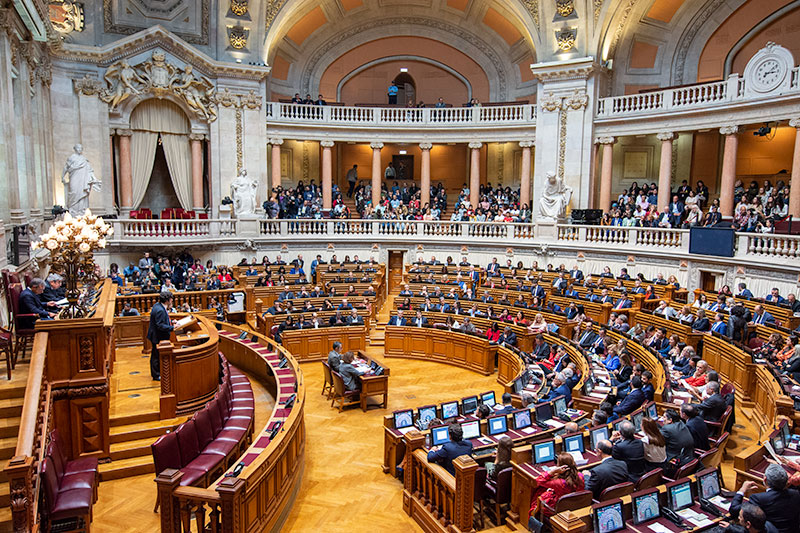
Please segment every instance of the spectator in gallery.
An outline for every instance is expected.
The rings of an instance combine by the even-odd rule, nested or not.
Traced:
[[[388,105],[397,105],[397,100],[399,89],[394,81],[392,81],[388,88],[387,92],[388,98]]]

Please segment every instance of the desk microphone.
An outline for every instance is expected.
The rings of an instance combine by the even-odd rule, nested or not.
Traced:
[[[272,429],[269,436],[270,440],[273,440],[280,430],[281,426],[281,422],[278,422]]]
[[[292,393],[284,403],[284,407],[287,409],[291,409],[292,406],[296,399],[296,393]]]

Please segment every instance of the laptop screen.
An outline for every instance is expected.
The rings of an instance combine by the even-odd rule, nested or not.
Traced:
[[[472,421],[465,422],[461,424],[463,435],[463,439],[472,439],[480,437],[480,420],[470,420]]]
[[[490,391],[481,394],[481,403],[486,405],[491,408],[496,404],[494,391]]]
[[[500,415],[502,416],[492,417],[487,419],[489,435],[495,435],[507,432],[507,424],[505,415]]]
[[[584,435],[580,434],[573,435],[567,436],[563,438],[564,448],[565,452],[575,452],[584,453],[584,447],[583,436]]]
[[[526,409],[521,410],[513,412],[514,428],[516,430],[520,429],[531,426],[531,415],[530,410]]]
[[[462,399],[462,414],[467,415],[475,412],[478,406],[478,400],[476,396],[471,396]]]
[[[431,441],[433,446],[438,446],[450,441],[448,429],[448,426],[436,426],[431,429]]]
[[[634,524],[639,524],[660,517],[660,508],[658,496],[659,492],[657,488],[649,491],[643,494],[632,496],[632,511]]]
[[[553,415],[552,410],[552,404],[548,402],[539,404],[535,405],[536,420],[541,423],[551,419]]]
[[[458,403],[457,401],[452,401],[441,404],[442,419],[446,420],[447,419],[454,418],[459,416]]]
[[[554,440],[549,441],[534,443],[533,447],[534,457],[534,464],[539,464],[554,461],[555,459],[555,453]]]
[[[393,413],[395,429],[402,429],[413,425],[413,411],[409,409],[407,410],[397,411]]]

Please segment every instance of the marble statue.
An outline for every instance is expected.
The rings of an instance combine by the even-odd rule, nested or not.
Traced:
[[[130,96],[141,94],[136,85],[143,81],[140,75],[131,67],[127,61],[123,59],[109,67],[104,76],[105,80],[112,89],[103,92],[99,97],[104,101],[110,104],[110,110],[113,111],[122,102]]]
[[[74,152],[66,161],[62,177],[62,182],[65,187],[66,207],[72,216],[82,216],[89,206],[89,195],[91,190],[100,191],[101,182],[96,177],[88,160],[82,153],[83,149],[82,145],[77,144],[73,147]]]
[[[179,74],[177,78],[173,80],[171,86],[176,93],[183,97],[187,104],[197,113],[209,121],[215,120],[217,112],[213,105],[213,99],[214,87],[211,81],[207,77],[202,77],[198,80],[194,78],[192,66],[187,65],[183,74]]]
[[[236,216],[241,218],[241,215],[254,215],[256,207],[256,194],[258,187],[258,182],[247,177],[247,171],[243,168],[239,175],[235,178],[231,184],[231,190],[234,203],[233,205]]]
[[[566,214],[566,209],[571,199],[572,193],[572,188],[565,185],[563,179],[559,179],[553,171],[546,173],[546,182],[539,205],[539,216],[551,219],[562,219]]]

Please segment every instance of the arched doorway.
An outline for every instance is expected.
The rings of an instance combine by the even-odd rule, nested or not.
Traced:
[[[402,72],[397,76],[395,77],[394,82],[397,86],[399,90],[398,93],[398,105],[406,106],[409,100],[416,104],[416,87],[415,82],[412,76],[406,72]]]

